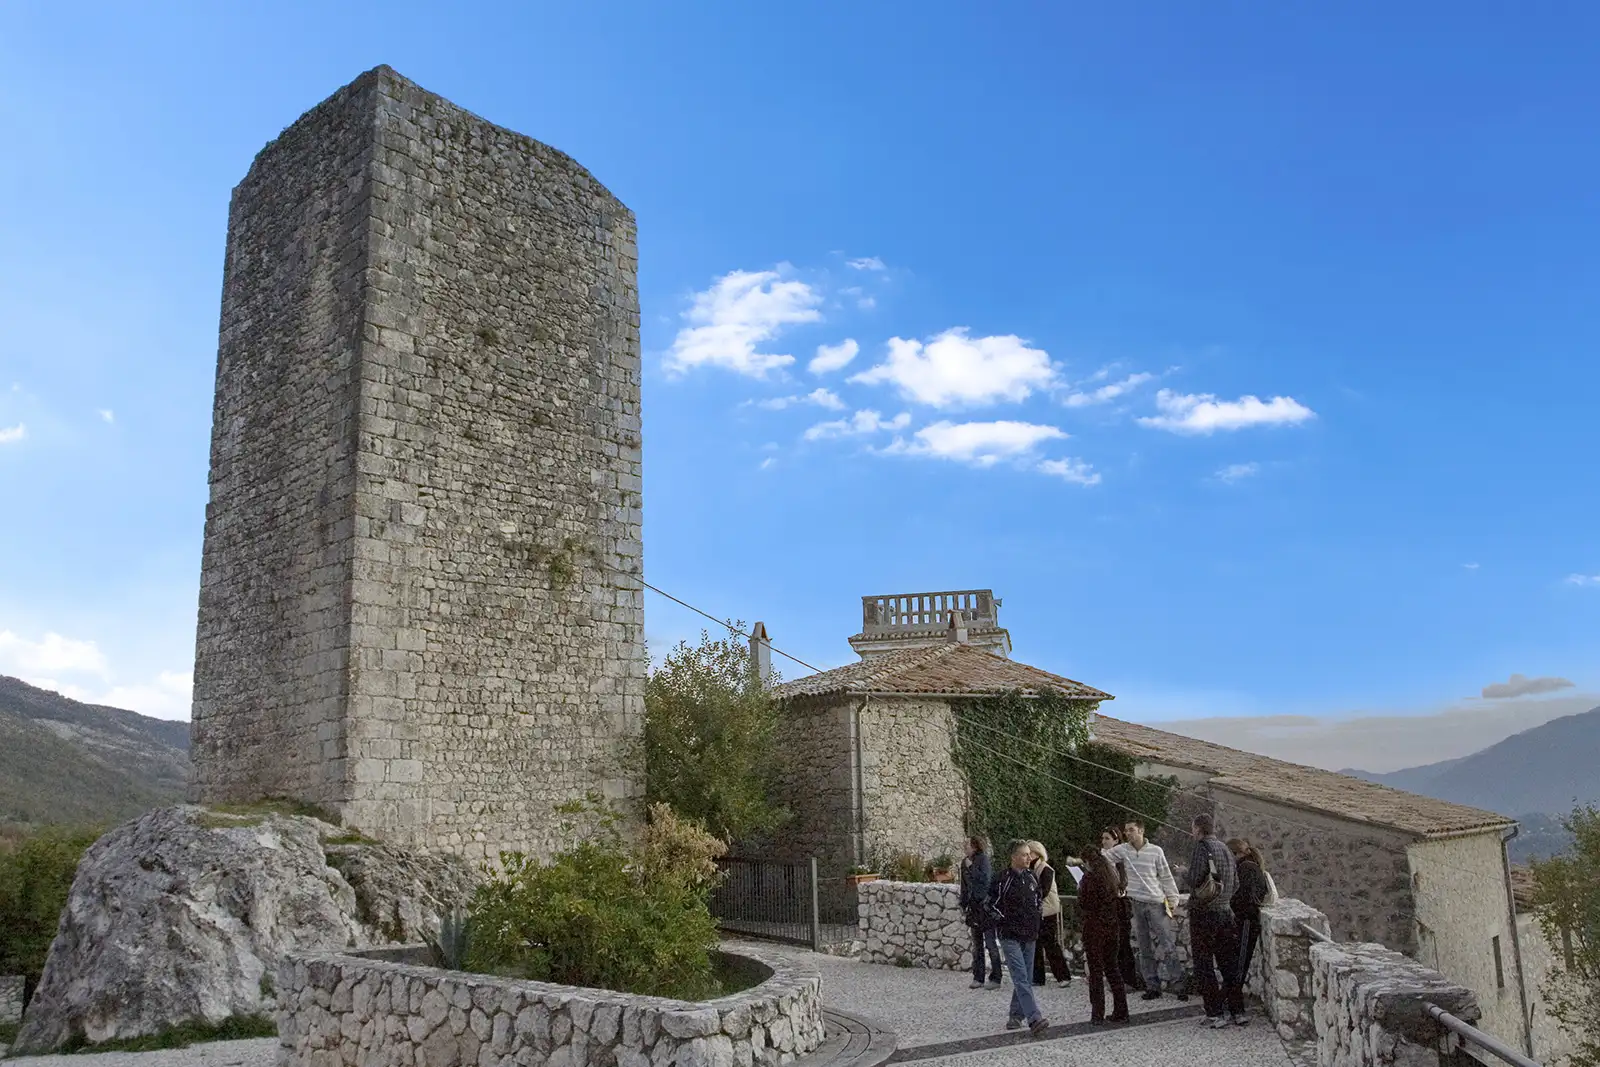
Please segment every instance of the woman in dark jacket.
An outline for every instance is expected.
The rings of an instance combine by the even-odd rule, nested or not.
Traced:
[[[986,983],[995,989],[1001,985],[1003,969],[996,930],[987,905],[993,874],[986,838],[974,835],[967,840],[965,858],[962,863],[959,902],[965,922],[971,934],[972,976],[971,988],[982,988]]]
[[[1250,967],[1260,935],[1260,909],[1269,892],[1269,883],[1260,853],[1246,840],[1236,838],[1228,840],[1227,845],[1236,860],[1238,885],[1230,901],[1231,909],[1238,923],[1240,952],[1238,973],[1240,982],[1247,982],[1250,975]]]
[[[1122,860],[1112,860],[1111,851],[1123,840],[1121,828],[1107,825],[1101,832],[1101,852],[1113,866],[1117,874],[1119,889],[1119,922],[1116,967],[1121,973],[1126,988],[1131,991],[1142,991],[1144,987],[1143,979],[1139,971],[1133,946],[1132,923],[1132,902],[1126,895],[1127,873]]]
[[[1120,895],[1119,880],[1110,863],[1097,846],[1091,845],[1084,853],[1085,873],[1078,887],[1078,899],[1086,958],[1092,1023],[1105,1023],[1104,984],[1110,984],[1113,1002],[1112,1022],[1123,1022],[1129,1019],[1125,982],[1117,963],[1116,945],[1120,924],[1119,903]]]

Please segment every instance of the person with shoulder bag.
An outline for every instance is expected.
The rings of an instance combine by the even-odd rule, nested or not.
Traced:
[[[1034,954],[1033,981],[1038,987],[1046,984],[1045,974],[1047,960],[1051,974],[1059,985],[1066,986],[1072,982],[1071,970],[1062,946],[1062,906],[1056,872],[1049,862],[1045,846],[1036,840],[1027,843],[1034,858],[1030,868],[1034,874],[1042,897],[1041,912],[1041,928]]]
[[[1205,1006],[1206,1025],[1220,1030],[1231,1022],[1241,1026],[1248,1024],[1238,966],[1240,961],[1237,925],[1230,905],[1239,882],[1233,854],[1214,834],[1213,818],[1204,812],[1192,820],[1192,835],[1195,840],[1186,879],[1190,890],[1188,905],[1191,943],[1191,961]]]
[[[1012,982],[1013,990],[1006,1029],[1019,1029],[1026,1025],[1034,1037],[1044,1036],[1049,1024],[1037,1005],[1031,980],[1034,951],[1041,927],[1041,896],[1036,879],[1030,869],[1031,854],[1028,841],[1016,840],[1009,844],[1010,867],[996,881],[991,894],[991,904],[997,916],[997,930],[1003,957]]]

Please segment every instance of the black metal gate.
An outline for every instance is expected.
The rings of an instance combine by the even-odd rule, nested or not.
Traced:
[[[717,861],[724,877],[711,896],[710,907],[722,930],[728,933],[807,946],[819,952],[828,944],[851,940],[855,934],[854,925],[843,921],[824,924],[816,859],[797,863],[742,857],[727,857]]]

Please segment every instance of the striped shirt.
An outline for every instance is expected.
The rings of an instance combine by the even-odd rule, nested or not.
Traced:
[[[1176,900],[1178,896],[1177,885],[1163,850],[1158,846],[1147,841],[1144,847],[1136,850],[1127,842],[1118,843],[1110,852],[1125,864],[1128,878],[1126,896],[1131,900],[1148,903],[1160,903],[1166,900]]]

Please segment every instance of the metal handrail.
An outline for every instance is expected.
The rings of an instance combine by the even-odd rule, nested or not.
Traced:
[[[1306,923],[1302,922],[1297,925],[1315,940],[1332,943],[1331,937],[1323,932],[1312,927]]]
[[[1543,1067],[1539,1063],[1484,1032],[1435,1005],[1428,1004],[1427,1013],[1443,1026],[1463,1040],[1484,1050],[1515,1067]]]

